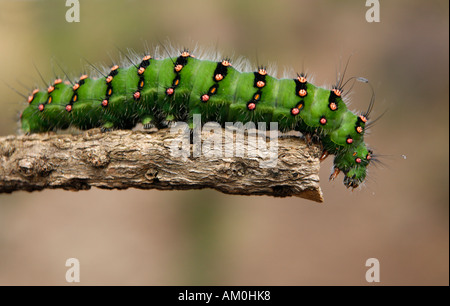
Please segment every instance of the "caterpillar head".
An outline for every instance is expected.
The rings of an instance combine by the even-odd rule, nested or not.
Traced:
[[[364,142],[362,142],[350,150],[336,155],[334,163],[336,168],[344,173],[344,185],[348,188],[355,188],[359,186],[364,180],[367,174],[367,168],[371,161],[373,153],[370,149],[367,148]],[[334,179],[333,174],[331,178]]]

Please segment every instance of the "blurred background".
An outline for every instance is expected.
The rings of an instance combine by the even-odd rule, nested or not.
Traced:
[[[80,0],[80,23],[67,23],[65,1],[0,1],[0,135],[16,134],[18,114],[25,106],[25,101],[5,84],[12,86],[26,95],[37,85],[43,88],[35,64],[47,82],[54,78],[54,71],[61,76],[57,61],[71,76],[78,77],[86,65],[84,58],[93,63],[106,64],[119,57],[118,47],[143,53],[147,47],[168,39],[177,46],[211,46],[227,55],[244,55],[256,66],[256,53],[259,63],[274,63],[281,77],[286,67],[297,73],[304,67],[317,85],[332,85],[335,81],[335,70],[353,53],[347,75],[367,77],[375,87],[377,98],[374,116],[388,110],[366,138],[384,164],[370,169],[370,177],[365,186],[351,193],[340,180],[330,184],[327,179],[332,167],[332,157],[322,164],[321,177],[325,202],[321,204],[297,198],[284,198],[231,196],[212,191],[148,191],[136,190],[114,191],[96,190],[74,192],[51,190],[29,193],[0,194],[0,285],[65,285],[66,259],[74,257],[80,260],[82,285],[365,285],[366,259],[374,257],[380,261],[381,285],[449,285],[449,37],[449,2],[417,0],[381,1],[380,23],[367,23],[365,1],[232,0],[210,1],[142,1]],[[351,109],[366,110],[370,97],[368,86],[357,85],[351,95]]]

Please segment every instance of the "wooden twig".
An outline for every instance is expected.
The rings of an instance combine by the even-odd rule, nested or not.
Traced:
[[[320,149],[317,145],[307,146],[302,139],[295,137],[278,139],[278,159],[275,167],[262,168],[260,163],[263,159],[259,157],[210,157],[204,156],[183,158],[174,156],[171,152],[171,144],[176,137],[167,128],[153,133],[141,131],[121,130],[103,133],[98,129],[92,129],[77,135],[65,134],[33,134],[29,136],[12,136],[0,137],[0,193],[8,193],[20,190],[32,191],[36,190],[62,188],[68,190],[86,190],[93,186],[106,189],[125,189],[130,187],[144,189],[177,190],[211,188],[229,194],[249,195],[296,196],[319,202],[323,202],[322,193],[319,186],[319,165]]]

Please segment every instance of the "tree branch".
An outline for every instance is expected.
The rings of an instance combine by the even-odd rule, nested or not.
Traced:
[[[298,137],[278,138],[278,160],[276,166],[271,168],[262,168],[260,162],[264,159],[260,157],[209,157],[202,155],[198,157],[189,157],[184,160],[171,154],[171,143],[176,137],[166,129],[153,133],[141,131],[121,130],[103,133],[98,129],[92,129],[78,135],[36,134],[28,136],[12,136],[0,137],[0,193],[8,193],[20,190],[32,191],[36,190],[61,188],[74,191],[89,189],[93,186],[106,189],[124,189],[132,187],[143,189],[180,190],[210,188],[229,194],[251,195],[288,196],[296,196],[319,202],[323,202],[322,193],[319,186],[320,148],[315,145],[309,147]],[[201,136],[205,140],[205,132]]]

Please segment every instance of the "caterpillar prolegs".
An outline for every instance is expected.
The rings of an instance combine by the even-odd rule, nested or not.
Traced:
[[[184,49],[179,56],[160,59],[146,55],[138,62],[126,67],[113,66],[107,74],[97,78],[83,75],[75,82],[56,80],[45,90],[35,89],[28,99],[28,106],[21,115],[21,125],[24,132],[31,133],[62,129],[72,126],[82,129],[101,127],[105,129],[128,129],[141,122],[146,128],[153,124],[157,126],[166,120],[185,121],[192,124],[193,114],[200,114],[205,121],[214,121],[223,125],[227,122],[278,122],[279,131],[297,130],[306,135],[316,135],[321,141],[323,148],[323,158],[329,154],[334,154],[334,172],[329,179],[334,179],[341,170],[345,174],[344,182],[345,186],[355,188],[363,182],[372,156],[372,151],[367,148],[363,138],[369,114],[373,105],[373,98],[366,113],[355,114],[348,109],[342,98],[343,84],[342,79],[330,90],[315,86],[308,81],[306,74],[300,73],[296,79],[279,79],[269,76],[265,67],[260,67],[254,72],[241,72],[234,68],[229,59],[215,61],[198,59]]]

